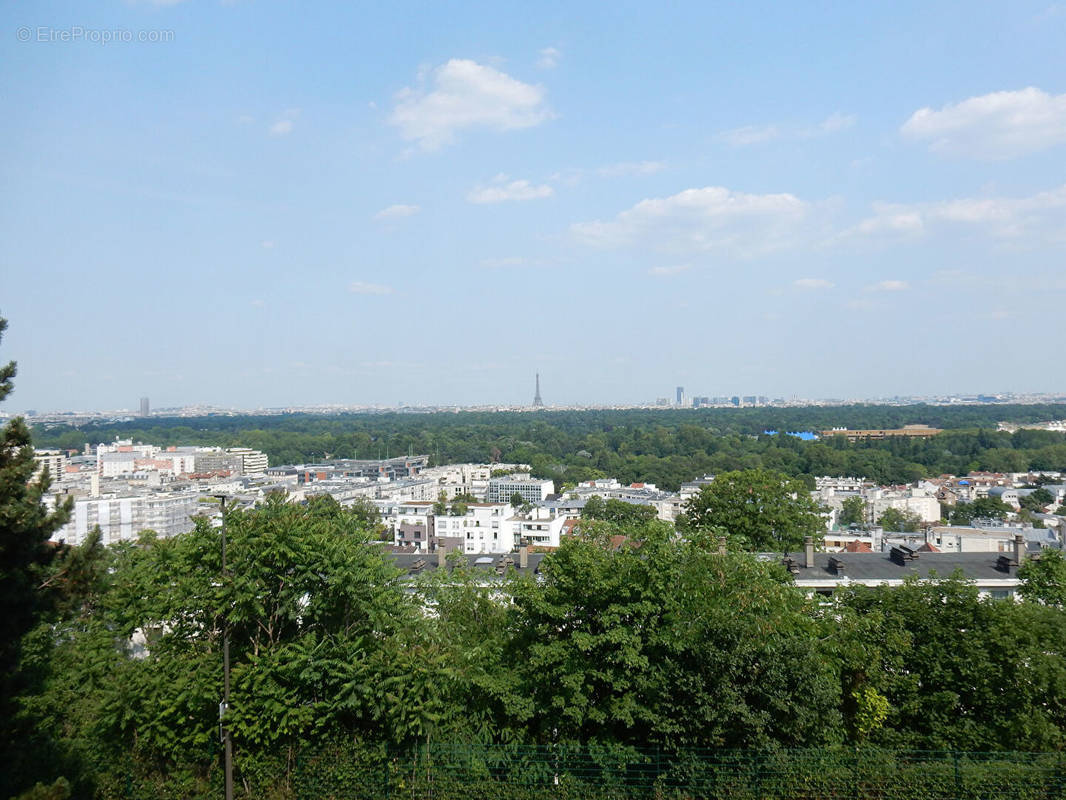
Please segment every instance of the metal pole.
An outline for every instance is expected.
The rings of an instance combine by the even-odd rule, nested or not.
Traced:
[[[223,740],[224,746],[225,800],[233,800],[233,781],[232,742],[231,733],[225,717],[228,712],[230,696],[230,651],[228,607],[225,611],[223,623],[223,651],[224,691],[222,709]],[[229,580],[226,557],[227,540],[226,535],[226,497],[221,498],[222,521],[221,530],[221,544],[222,570],[224,585],[228,590]]]

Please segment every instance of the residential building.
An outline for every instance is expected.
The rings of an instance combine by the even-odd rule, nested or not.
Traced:
[[[554,491],[554,483],[549,479],[532,479],[529,474],[519,473],[489,479],[486,497],[486,501],[492,503],[509,502],[513,495],[517,493],[527,503],[536,503],[547,499]]]
[[[63,541],[79,546],[93,528],[99,524],[104,544],[113,544],[123,541],[135,540],[142,531],[151,529],[161,537],[169,537],[192,530],[194,524],[191,517],[201,511],[200,492],[194,490],[179,492],[165,492],[128,496],[110,496],[76,499],[70,521],[51,536],[53,541]]]
[[[35,468],[33,476],[35,481],[46,468],[53,483],[61,479],[66,471],[67,456],[63,450],[44,449],[34,449]]]
[[[241,474],[246,475],[255,475],[264,474],[268,466],[268,456],[263,452],[243,447],[235,447],[233,448],[228,448],[226,452],[231,455],[240,456],[242,463]]]

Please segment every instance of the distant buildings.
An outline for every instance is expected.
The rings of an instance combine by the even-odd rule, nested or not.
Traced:
[[[849,430],[845,428],[838,428],[822,431],[821,436],[846,436],[850,442],[860,439],[868,439],[873,440],[899,437],[900,438],[929,438],[942,432],[941,430],[922,424],[913,424],[897,429],[879,429]]]
[[[150,406],[148,397],[142,397],[140,400],[140,417],[150,417]]]

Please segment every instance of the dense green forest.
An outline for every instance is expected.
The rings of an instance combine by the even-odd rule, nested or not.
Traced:
[[[78,798],[193,798],[217,795],[221,782],[218,707],[222,681],[221,643],[227,629],[232,640],[233,688],[227,723],[234,732],[238,796],[252,798],[428,796],[501,798],[643,796],[600,791],[602,771],[582,773],[593,782],[563,794],[550,777],[566,770],[558,755],[574,748],[600,766],[655,755],[656,780],[740,751],[789,757],[798,747],[829,754],[813,768],[812,781],[859,746],[893,754],[920,750],[1048,752],[1066,749],[1066,563],[1057,554],[1026,570],[1024,601],[990,601],[961,579],[844,591],[828,605],[805,597],[781,566],[738,551],[720,555],[712,536],[676,540],[671,527],[655,521],[591,523],[541,563],[541,580],[453,566],[420,579],[402,575],[370,541],[361,518],[323,497],[301,507],[276,497],[263,507],[227,516],[229,573],[222,573],[219,531],[203,519],[189,535],[104,548],[96,541],[59,553],[40,575],[46,609],[24,639],[14,671],[20,688],[7,729],[1,797],[64,779]],[[432,786],[415,796],[408,754],[432,752],[441,766],[461,766],[463,778],[450,794]],[[506,770],[535,769],[535,757],[550,757],[548,779],[539,793],[502,794],[520,776]],[[484,748],[503,748],[512,758],[505,771],[487,772]],[[756,796],[823,797],[827,794],[770,794],[754,775],[737,787]],[[914,793],[930,767],[906,774],[908,797],[964,796]],[[615,551],[606,544],[617,533],[633,542]],[[955,760],[954,779],[974,781]],[[472,775],[484,784],[470,795]]]
[[[519,413],[356,414],[324,417],[312,415],[181,418],[159,418],[77,428],[66,426],[39,427],[32,430],[36,446],[81,449],[84,444],[126,438],[162,445],[248,446],[268,453],[272,465],[331,458],[373,458],[410,453],[428,453],[435,463],[502,461],[532,464],[535,475],[554,479],[558,486],[609,475],[624,481],[647,481],[671,490],[701,474],[764,467],[794,476],[849,475],[884,483],[903,483],[943,473],[964,474],[970,471],[1066,470],[1066,434],[1024,428],[1012,434],[995,430],[999,420],[1023,423],[1066,418],[1066,405],[987,406],[868,406],[738,409],[578,411]],[[834,427],[887,428],[921,422],[946,431],[934,438],[849,443],[841,436],[808,443],[787,435],[765,435],[765,431],[817,431]]]

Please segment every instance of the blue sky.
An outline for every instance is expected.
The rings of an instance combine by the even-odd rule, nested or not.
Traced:
[[[660,3],[325,4],[242,2],[17,3],[3,0],[0,43],[0,313],[11,322],[0,356],[19,360],[20,375],[4,410],[122,408],[148,394],[154,406],[210,403],[254,408],[296,404],[468,404],[528,402],[537,370],[548,403],[638,402],[668,395],[680,383],[692,394],[838,397],[988,391],[1061,391],[1066,277],[1066,6],[1043,3],[740,4]]]

